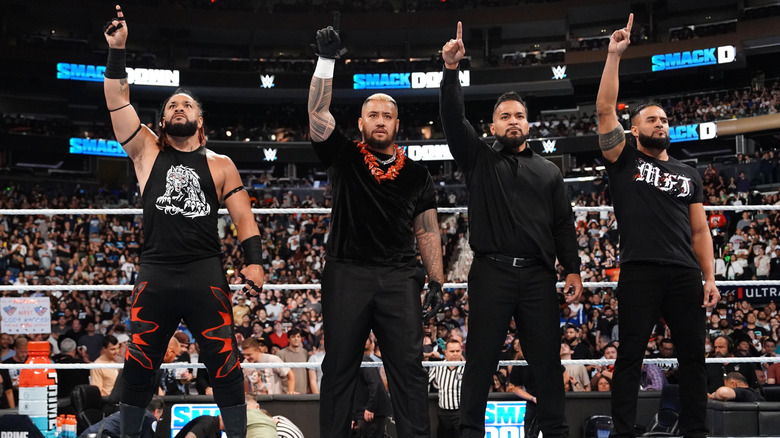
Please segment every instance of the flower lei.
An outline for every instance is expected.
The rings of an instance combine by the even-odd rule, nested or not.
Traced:
[[[364,162],[368,167],[370,172],[379,183],[386,180],[394,180],[398,175],[405,163],[406,157],[402,150],[398,145],[394,145],[396,149],[396,158],[395,163],[386,171],[382,171],[377,162],[377,157],[369,151],[366,144],[357,142],[357,146],[359,150],[364,156]]]

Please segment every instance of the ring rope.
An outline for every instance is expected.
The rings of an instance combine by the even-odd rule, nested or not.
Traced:
[[[69,363],[57,364],[0,364],[0,369],[123,369],[124,363],[103,363],[79,364]],[[254,369],[297,368],[320,369],[322,364],[318,362],[311,363],[307,362],[290,362],[283,365],[276,363],[241,363],[241,368]],[[705,363],[780,363],[780,356],[776,357],[720,357],[706,358]],[[616,363],[615,359],[580,359],[576,360],[561,360],[561,365],[611,365]],[[166,369],[191,368],[206,368],[203,363],[174,362],[161,364],[161,368]],[[448,366],[458,366],[465,365],[466,361],[423,361],[422,365],[426,368]],[[678,360],[674,358],[648,358],[643,360],[644,363],[659,364],[677,364]],[[528,362],[524,360],[503,360],[497,363],[501,366],[527,366]],[[383,362],[361,362],[361,368],[379,368],[384,366]]]
[[[60,291],[64,290],[75,291],[131,291],[134,286],[129,285],[20,285],[0,285],[0,292],[5,291]],[[716,286],[768,286],[780,284],[780,279],[775,280],[746,280],[738,281],[724,280],[715,282]],[[262,289],[279,290],[302,290],[313,289],[317,290],[321,289],[321,284],[263,284]],[[618,282],[583,282],[583,288],[614,288],[618,286]],[[445,283],[441,286],[446,289],[468,289],[468,283]],[[229,286],[231,290],[240,290],[245,288],[245,284],[233,284]],[[565,286],[565,282],[557,282],[555,287],[562,288]]]
[[[142,209],[134,208],[117,208],[85,209],[0,209],[0,215],[64,215],[69,214],[74,215],[78,214],[129,215],[142,215]],[[252,214],[295,214],[299,213],[312,214],[331,214],[331,208],[251,208]],[[704,205],[705,211],[715,211],[774,210],[780,210],[780,205]],[[572,206],[573,211],[591,211],[598,212],[605,211],[609,212],[613,211],[613,206]],[[439,213],[468,213],[468,207],[441,207],[437,209]],[[230,214],[226,208],[218,209],[218,214],[223,215]]]

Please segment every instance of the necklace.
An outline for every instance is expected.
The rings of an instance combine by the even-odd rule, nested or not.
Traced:
[[[387,165],[391,163],[396,160],[397,155],[397,151],[394,149],[391,157],[385,160],[380,159],[375,155],[377,162],[382,165]]]
[[[357,142],[356,144],[360,151],[364,156],[364,162],[368,167],[370,172],[379,183],[386,180],[394,180],[398,175],[401,169],[403,168],[406,158],[398,145],[394,145],[395,147],[392,157],[386,160],[378,160],[378,158],[368,150],[367,145],[363,143]],[[396,162],[384,172],[379,167],[379,163],[386,165],[394,161]]]

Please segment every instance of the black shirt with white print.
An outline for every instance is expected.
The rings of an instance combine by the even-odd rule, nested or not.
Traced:
[[[610,187],[620,238],[620,262],[642,262],[665,263],[699,269],[700,267],[692,246],[689,206],[695,203],[701,203],[703,198],[701,178],[697,170],[671,157],[666,161],[658,160],[641,152],[628,143],[615,163],[607,163],[606,167],[610,181]]]

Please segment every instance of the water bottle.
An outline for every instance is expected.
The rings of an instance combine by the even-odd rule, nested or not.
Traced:
[[[19,414],[28,416],[46,438],[55,438],[57,423],[57,374],[55,369],[23,369],[20,374],[19,381]],[[41,364],[52,363],[49,357],[50,344],[46,342],[28,342],[28,359],[25,364]]]

